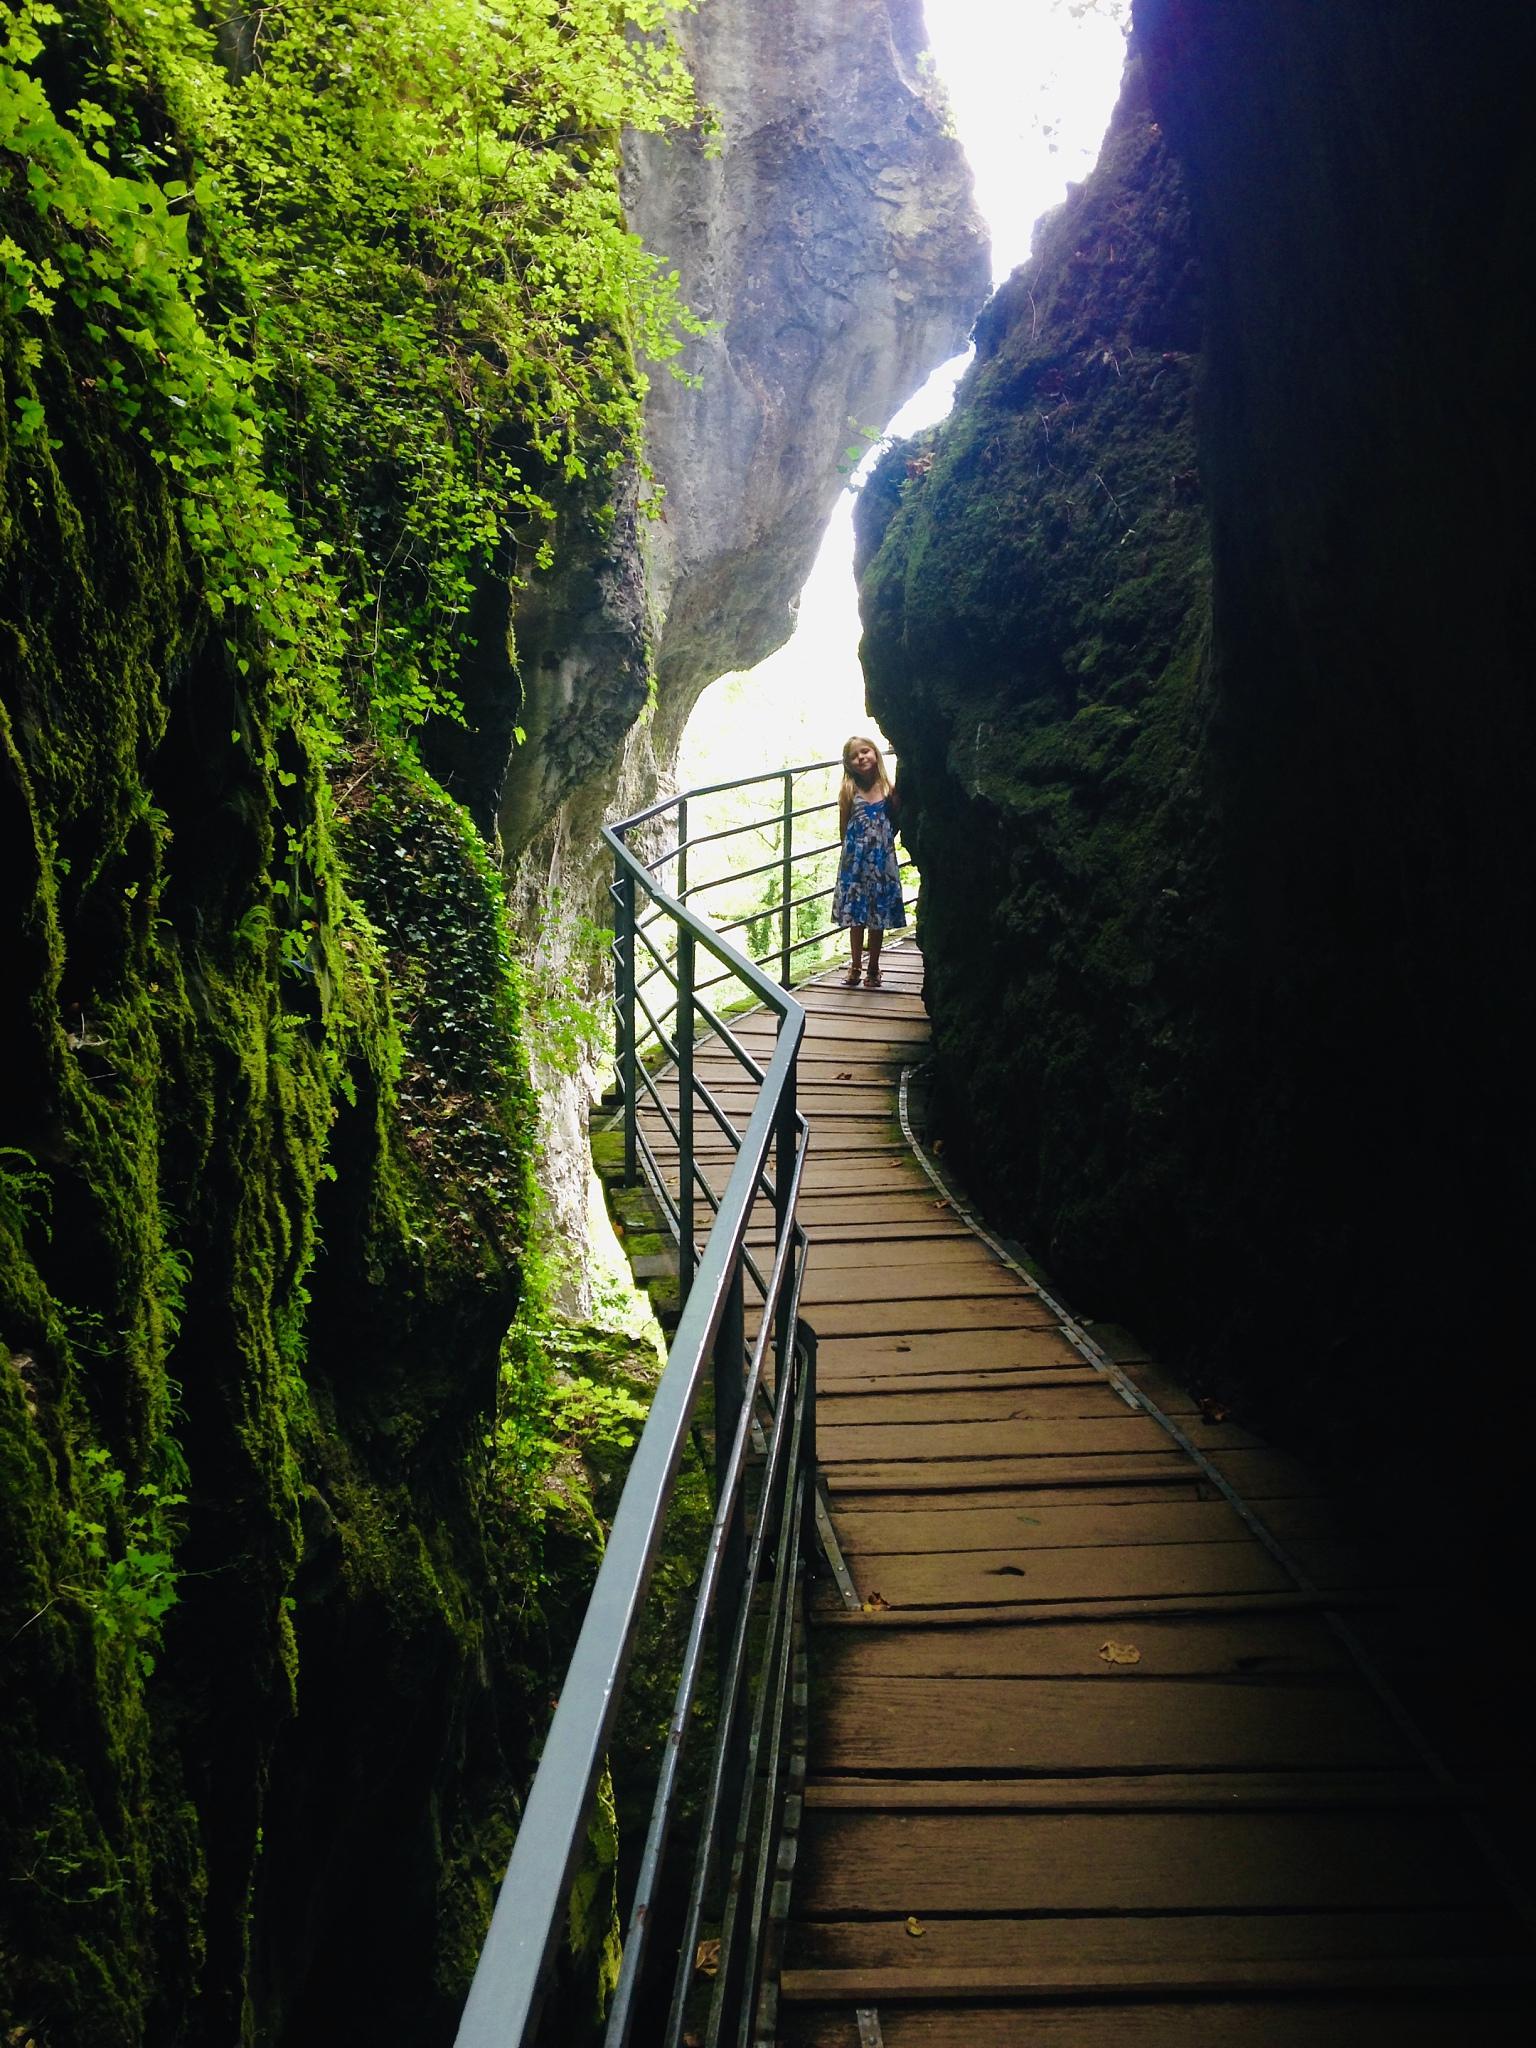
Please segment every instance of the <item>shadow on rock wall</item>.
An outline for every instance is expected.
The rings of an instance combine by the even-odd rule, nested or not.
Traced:
[[[1427,4],[1392,10],[1137,0],[1145,87],[1132,77],[1102,162],[983,320],[981,359],[949,429],[888,459],[863,506],[865,653],[873,703],[902,751],[926,888],[922,925],[948,1113],[980,1184],[1086,1307],[1130,1319],[1269,1421],[1321,1441],[1347,1474],[1408,1502],[1431,1481],[1454,1515],[1410,1518],[1427,1552],[1476,1552],[1508,1525],[1508,1459],[1488,1450],[1485,1401],[1449,1398],[1448,1361],[1474,1358],[1499,1402],[1530,1220],[1531,850],[1530,591],[1522,500],[1531,400],[1521,364],[1519,220],[1530,217],[1531,162],[1512,82],[1530,76],[1531,23],[1507,6],[1488,11],[1475,39]]]

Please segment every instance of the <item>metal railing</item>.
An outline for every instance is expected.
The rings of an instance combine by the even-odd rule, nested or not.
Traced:
[[[818,869],[839,847],[802,823],[836,810],[837,794],[802,803],[803,783],[841,769],[826,761],[715,785],[663,800],[603,833],[614,857],[616,1063],[622,1108],[626,1183],[647,1179],[677,1239],[682,1312],[646,1426],[636,1449],[457,2036],[458,2048],[532,2048],[543,1993],[564,1933],[568,1901],[673,1485],[706,1378],[712,1380],[716,1510],[679,1679],[605,2038],[607,2048],[624,2048],[645,2005],[647,2036],[676,2048],[686,2028],[712,2047],[751,2042],[764,1978],[787,1760],[789,1698],[799,1590],[815,1554],[815,1335],[798,1319],[806,1237],[795,1217],[808,1133],[796,1106],[796,1068],[805,1012],[787,991],[798,961],[812,968],[833,926],[811,929],[807,909],[834,893]],[[712,1631],[718,1672],[717,1731],[694,1858],[687,1873],[667,1865],[685,1738],[693,1720]],[[778,799],[769,814],[689,835],[703,801],[770,783]],[[714,928],[689,902],[771,873],[777,895]],[[772,858],[740,870],[699,874],[700,852],[755,832],[773,837]],[[725,1021],[731,1002],[706,1003],[704,992],[732,982],[741,1006],[761,1008],[774,1028],[756,1054]],[[777,927],[779,982],[730,942],[732,934]],[[680,1931],[665,1956],[650,1952],[659,1899],[674,1902],[687,1883]],[[730,1089],[699,1072],[700,1045],[752,1099],[743,1127],[729,1113]],[[703,1926],[718,1928],[718,1963],[704,2002],[695,1978],[695,1949]],[[707,1170],[712,1159],[729,1165],[721,1188]],[[710,1226],[698,1243],[701,1200]]]

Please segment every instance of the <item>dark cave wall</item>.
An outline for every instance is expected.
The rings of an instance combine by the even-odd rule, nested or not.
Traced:
[[[1475,27],[1434,7],[1137,0],[1135,22],[1151,109],[1187,198],[1202,299],[1194,447],[1177,486],[1201,500],[1166,626],[1112,640],[1113,596],[1083,592],[1078,553],[1050,548],[1037,448],[1002,443],[990,468],[965,453],[1007,401],[999,362],[1071,337],[1107,289],[1101,245],[1065,300],[1056,281],[1084,209],[1118,177],[1119,143],[985,320],[1005,337],[893,514],[893,459],[865,508],[864,606],[871,701],[901,749],[925,881],[924,928],[947,1114],[997,1212],[1028,1236],[1086,1309],[1126,1318],[1273,1425],[1308,1434],[1362,1479],[1460,1461],[1458,1543],[1474,1549],[1504,1526],[1506,1461],[1479,1448],[1476,1416],[1432,1393],[1448,1352],[1496,1361],[1509,1334],[1530,1225],[1532,915],[1529,522],[1523,506],[1530,437],[1521,223],[1531,218],[1531,18],[1512,6],[1480,11]],[[1087,695],[1105,705],[1168,646],[1163,678],[1133,705],[1123,767],[1089,780],[1067,751],[1087,706],[1058,676],[1096,635],[1105,641]],[[970,795],[956,735],[1001,705],[1007,774]],[[1110,488],[1131,457],[1068,380]],[[977,585],[996,620],[973,660]],[[1161,244],[1167,231],[1138,200],[1136,229]],[[1162,422],[1126,421],[1155,446]]]
[[[1241,1202],[1278,1246],[1307,1262],[1299,1308],[1328,1318],[1317,1378],[1360,1386],[1422,1355],[1422,1284],[1427,1255],[1462,1298],[1466,1341],[1496,1345],[1531,1219],[1529,1158],[1532,895],[1529,517],[1524,508],[1532,407],[1524,351],[1525,239],[1533,192],[1527,105],[1536,50],[1529,10],[1500,5],[1459,21],[1437,6],[1180,5],[1154,0],[1136,9],[1154,101],[1187,174],[1208,291],[1208,374],[1201,397],[1201,450],[1213,524],[1213,671],[1222,714],[1230,920],[1240,931],[1237,1027],[1249,1041],[1253,1092],[1232,1171]]]

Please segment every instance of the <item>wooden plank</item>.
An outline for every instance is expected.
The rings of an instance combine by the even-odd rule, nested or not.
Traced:
[[[1269,1677],[1333,1675],[1353,1669],[1335,1634],[1315,1615],[1281,1611],[1269,1614],[1145,1615],[1123,1628],[1092,1620],[976,1624],[949,1628],[895,1626],[817,1631],[816,1683],[833,1689],[847,1677],[1076,1677],[1116,1683],[1132,1672],[1152,1677],[1211,1675],[1257,1680]],[[1108,1638],[1130,1643],[1141,1654],[1138,1666],[1111,1666],[1100,1654]]]
[[[925,1226],[910,1226],[879,1234],[878,1246],[887,1263],[899,1244],[901,1262],[909,1266],[984,1271],[996,1270],[997,1260],[960,1224],[940,1218]],[[819,1235],[816,1240],[816,1264],[824,1269],[856,1268],[870,1261],[872,1246],[867,1235],[864,1240],[823,1241]]]
[[[1149,1418],[1130,1413],[1116,1403],[1117,1412],[1057,1421],[1000,1420],[985,1422],[925,1422],[818,1426],[818,1450],[824,1465],[846,1462],[885,1463],[895,1460],[951,1460],[969,1456],[992,1462],[1009,1457],[1044,1457],[1160,1451],[1170,1443],[1165,1433]]]
[[[1139,1484],[1187,1483],[1197,1471],[1182,1451],[1150,1448],[1133,1457],[1108,1455],[941,1458],[930,1460],[866,1460],[826,1467],[824,1475],[833,1496],[899,1490],[909,1494],[925,1491],[944,1492],[959,1486],[981,1491],[991,1487],[1015,1489],[1037,1482],[1054,1486],[1092,1486],[1129,1481]]]
[[[976,1301],[993,1297],[1038,1301],[1038,1295],[1008,1271],[996,1265],[974,1268],[952,1264],[867,1263],[832,1270],[813,1256],[809,1262],[803,1297],[808,1303],[855,1304],[913,1301],[929,1304]]]
[[[1453,1808],[1462,1802],[1422,1772],[1381,1770],[1373,1772],[1193,1773],[1156,1772],[1138,1776],[893,1780],[886,1778],[811,1779],[803,1796],[807,1808],[871,1812],[1219,1812],[1393,1810],[1411,1807]]]
[[[1250,1593],[1288,1589],[1292,1582],[1266,1550],[1251,1542],[1147,1544],[1114,1548],[1012,1548],[1003,1550],[859,1555],[854,1578],[866,1600],[878,1592],[889,1609],[1004,1606],[1069,1601]]]
[[[994,1298],[928,1302],[817,1303],[815,1314],[806,1317],[821,1336],[918,1334],[964,1330],[1055,1328],[1056,1315],[1035,1296],[1019,1291]],[[1169,1442],[1166,1433],[1159,1430],[1160,1441]]]
[[[840,1492],[837,1514],[850,1507],[861,1511],[897,1514],[907,1512],[964,1513],[974,1509],[1016,1508],[1031,1512],[1041,1506],[1061,1506],[1093,1501],[1107,1506],[1185,1500],[1192,1502],[1220,1497],[1211,1492],[1203,1492],[1192,1475],[1181,1485],[1172,1476],[1157,1484],[1080,1487],[1036,1486],[992,1489],[955,1489],[942,1492]]]
[[[971,1332],[923,1332],[920,1336],[888,1333],[879,1336],[819,1335],[818,1360],[823,1369],[889,1370],[911,1360],[928,1370],[961,1369],[971,1371],[1004,1370],[1057,1363],[1081,1365],[1081,1355],[1055,1327],[1007,1331],[991,1330],[982,1338]]]
[[[880,1230],[880,1240],[887,1249],[910,1249],[919,1255],[927,1245],[941,1246],[955,1243],[959,1226],[932,1212],[928,1204],[907,1204],[917,1213],[894,1220]],[[814,1248],[813,1255],[817,1264],[855,1264],[869,1256],[870,1230],[851,1216],[812,1226],[807,1233]],[[755,1224],[748,1234],[749,1240],[766,1240],[773,1234],[766,1223]]]
[[[1433,1814],[1273,1814],[873,1815],[809,1812],[802,1832],[796,1910],[804,1917],[957,1912],[1331,1911],[1415,1907],[1459,1908],[1491,1901],[1491,1879],[1475,1867],[1457,1824]]]
[[[938,1757],[952,1773],[1183,1770],[1366,1768],[1401,1764],[1405,1748],[1383,1710],[1362,1690],[1326,1682],[1257,1686],[1239,1682],[1172,1678],[1139,1683],[1132,1668],[1120,1670],[1116,1681],[870,1677],[840,1674],[835,1688],[814,1689],[812,1768],[818,1775],[868,1771],[920,1774]]]
[[[967,1422],[1003,1423],[1125,1417],[1133,1414],[1110,1385],[1096,1375],[1076,1377],[1058,1386],[967,1383],[949,1387],[864,1393],[848,1389],[830,1380],[825,1383],[826,1401],[818,1411],[822,1425],[829,1427]]]
[[[807,1041],[812,1045],[832,1043],[858,1049],[876,1045],[902,1049],[910,1057],[912,1051],[927,1046],[931,1032],[925,1018],[912,1015],[878,1016],[871,1010],[860,1015],[850,1009],[846,1014],[816,1016],[808,1022]],[[740,1043],[758,1057],[771,1052],[775,1034],[756,1025],[743,1028],[729,1026]]]
[[[1031,2003],[1082,1998],[1086,1993],[1118,1998],[1255,1997],[1274,1992],[1299,1993],[1496,1987],[1530,1982],[1534,1966],[1517,1958],[1453,1958],[1393,1956],[1184,1962],[1176,1968],[1154,1960],[1142,1963],[1011,1967],[1005,1964],[945,1965],[928,1960],[922,1969],[863,1967],[783,1970],[779,1992],[785,2003],[846,2003],[876,2008],[894,1999],[956,2003],[983,1998]]]
[[[948,2011],[925,2007],[881,2007],[882,2048],[1052,2048],[1473,2048],[1526,2048],[1530,2029],[1529,2005],[1518,1994],[1418,1993],[1372,1999],[1293,1998],[1283,2002],[1210,1999],[1194,2004],[1171,2000],[1135,2006],[1122,2002],[1029,2009],[969,2002]],[[861,2048],[854,2007],[787,2007],[780,2035],[782,2048]]]
[[[828,1398],[918,1393],[963,1393],[973,1391],[1068,1389],[1104,1384],[1090,1367],[1059,1364],[1035,1368],[998,1368],[992,1372],[968,1371],[935,1373],[924,1370],[920,1359],[908,1357],[896,1362],[898,1369],[878,1374],[845,1371],[819,1360],[818,1386]]]
[[[1005,1963],[1062,1968],[1076,1963],[1086,1970],[1160,1960],[1176,1965],[1187,1962],[1427,1955],[1446,1957],[1500,1954],[1518,1943],[1518,1930],[1506,1919],[1475,1911],[1410,1910],[1387,1913],[1366,1911],[1326,1914],[1063,1917],[962,1919],[930,1916],[920,1940],[908,1935],[905,1919],[799,1922],[791,1929],[790,1951],[799,1967],[845,1967],[861,1962],[884,1968],[926,1969],[936,1954],[944,1965]]]
[[[1154,1544],[1244,1543],[1252,1540],[1240,1517],[1224,1502],[1165,1502],[1111,1506],[1096,1499],[1092,1503],[1050,1506],[992,1507],[962,1511],[945,1508],[896,1512],[839,1509],[836,1526],[839,1545],[848,1553],[952,1552],[1019,1548]]]
[[[1207,1617],[1211,1615],[1352,1612],[1368,1616],[1388,1603],[1393,1614],[1400,1611],[1402,1596],[1378,1591],[1293,1591],[1141,1597],[1124,1596],[1033,1604],[1027,1601],[1004,1609],[991,1605],[884,1610],[844,1609],[819,1593],[813,1620],[818,1630],[849,1630],[966,1629],[976,1626],[1022,1626],[1082,1619],[1095,1624],[1102,1634],[1115,1634],[1148,1617]]]
[[[933,1196],[931,1185],[925,1183],[926,1193],[923,1189],[872,1191],[812,1192],[802,1196],[798,1209],[801,1222],[812,1230],[819,1226],[863,1231],[866,1242],[871,1232],[890,1223],[914,1220],[933,1220],[938,1215],[952,1215],[948,1205]]]
[[[898,1156],[883,1158],[862,1148],[856,1156],[810,1161],[802,1180],[803,1198],[822,1200],[878,1199],[899,1195],[918,1202],[926,1202],[930,1214],[937,1205],[931,1198],[931,1186]],[[675,1180],[675,1168],[669,1178]]]

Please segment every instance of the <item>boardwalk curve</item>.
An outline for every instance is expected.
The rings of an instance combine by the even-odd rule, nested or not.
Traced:
[[[844,1581],[823,1577],[812,1606],[809,1764],[777,2011],[759,2029],[793,2048],[984,2048],[1013,2042],[1065,2048],[1495,2043],[1522,2037],[1523,1933],[1449,1783],[1354,1664],[1343,1615],[1375,1589],[1300,1468],[1230,1423],[1211,1421],[1146,1366],[1110,1367],[1047,1295],[985,1240],[925,1170],[901,1126],[900,1077],[927,1046],[919,952],[909,944],[888,949],[882,990],[844,989],[834,973],[801,990],[809,1015],[799,1097],[813,1131],[801,1211],[812,1243],[803,1313],[819,1332],[819,1449]],[[735,1075],[703,1042],[700,1073],[728,1089]],[[1263,1507],[1258,1531],[1223,1487]]]

